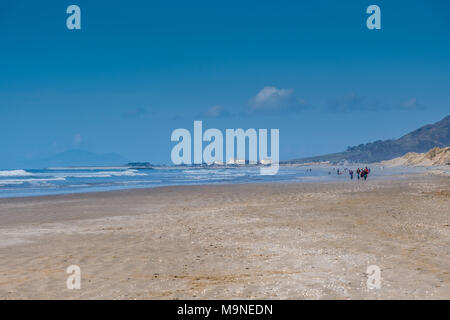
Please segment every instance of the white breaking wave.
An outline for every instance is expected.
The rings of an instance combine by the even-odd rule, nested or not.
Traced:
[[[10,180],[0,180],[0,186],[15,185],[19,185],[24,183],[23,180],[12,180],[14,181]]]
[[[87,172],[54,172],[50,173],[51,177],[68,178],[107,178],[123,176],[146,176],[146,173],[140,173],[134,169],[127,169],[129,170],[115,171],[109,171]],[[35,175],[44,177],[49,175],[49,173],[40,173]]]
[[[2,183],[6,183],[7,182],[11,183],[18,182],[16,183],[23,182],[37,182],[56,181],[65,181],[66,179],[62,177],[57,177],[59,178],[35,178],[27,179],[1,180]]]
[[[82,170],[80,171],[89,170],[121,170],[126,169],[129,167],[117,166],[106,167],[102,166],[87,166],[85,167],[51,167],[46,169],[49,170],[57,171],[66,170]]]
[[[109,178],[115,176],[144,176],[148,175],[144,173],[140,173],[136,170],[132,169],[128,170],[122,171],[105,171],[101,172],[79,173],[65,173],[64,175],[65,177],[80,178]]]
[[[21,169],[17,170],[10,170],[0,171],[0,177],[14,177],[25,176],[29,176],[33,175],[33,174]]]
[[[65,178],[60,177],[58,178],[46,178],[41,179],[37,178],[25,179],[16,179],[4,180],[0,180],[0,185],[18,185],[26,183],[35,184],[40,184],[44,183],[44,184],[50,181],[65,181]]]

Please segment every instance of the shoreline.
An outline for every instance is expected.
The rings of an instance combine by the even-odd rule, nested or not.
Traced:
[[[99,187],[92,191],[88,190],[63,191],[51,193],[19,195],[2,196],[0,193],[0,204],[3,200],[14,199],[38,198],[45,197],[62,196],[90,194],[94,194],[108,192],[120,192],[130,190],[142,190],[162,188],[166,188],[198,186],[234,185],[258,184],[297,183],[321,183],[346,182],[347,172],[341,177],[336,177],[334,171],[331,175],[305,177],[301,177],[305,180],[284,180],[262,181],[243,181],[206,183],[177,184],[173,184],[149,186],[113,187]],[[391,176],[387,175],[373,175],[369,176],[369,179],[374,180],[385,179],[387,180],[396,177],[401,177],[417,175],[426,175],[430,174],[439,175],[445,175],[450,176],[450,172],[439,168],[432,169],[423,167],[423,171],[411,172],[395,173]],[[354,178],[355,182],[358,179]]]
[[[366,183],[369,181],[378,181],[383,180],[387,181],[399,179],[408,179],[414,177],[418,177],[432,175],[439,177],[441,172],[435,171],[437,172],[428,172],[406,173],[398,174],[390,176],[371,176],[365,181],[355,178],[352,180],[347,179],[337,180],[329,180],[325,179],[321,180],[320,178],[327,178],[327,176],[312,177],[313,179],[303,181],[293,180],[285,180],[245,182],[201,183],[177,185],[170,185],[135,187],[131,187],[127,188],[97,191],[85,191],[50,194],[4,197],[0,197],[0,204],[11,201],[28,201],[43,199],[54,200],[65,197],[88,196],[88,195],[97,196],[104,194],[118,194],[132,192],[149,192],[152,190],[167,190],[197,187],[201,188],[203,187],[232,186],[245,185],[247,186],[287,184],[301,185],[306,184],[331,184],[354,183]]]

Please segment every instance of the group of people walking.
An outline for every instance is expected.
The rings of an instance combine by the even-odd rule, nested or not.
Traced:
[[[357,180],[362,179],[366,180],[369,173],[370,173],[370,169],[367,167],[363,168],[359,168],[356,170]],[[354,174],[353,170],[350,169],[349,171],[350,179],[353,180],[353,176]],[[338,173],[339,175],[339,170]]]
[[[367,180],[367,178],[371,170],[367,167],[363,168],[357,168],[356,173],[357,178],[358,180],[361,179]],[[353,180],[354,175],[354,171],[350,169],[344,168],[344,170],[337,169],[337,175],[341,175],[348,171],[351,180]],[[331,174],[331,172],[328,173]]]

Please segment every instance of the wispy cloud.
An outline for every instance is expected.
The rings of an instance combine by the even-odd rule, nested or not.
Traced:
[[[419,103],[418,102],[416,98],[411,98],[411,99],[404,101],[401,104],[400,102],[399,108],[403,110],[414,110],[425,109],[425,107],[423,104]]]
[[[358,95],[352,92],[351,93],[329,100],[327,106],[327,111],[342,113],[346,113],[356,111],[379,111],[383,109],[378,99],[372,99]]]
[[[266,86],[253,97],[250,101],[248,111],[250,113],[254,113],[277,114],[299,111],[307,107],[305,100],[297,98],[293,93],[293,89],[279,89],[275,87],[271,86]]]
[[[329,100],[325,110],[332,112],[345,113],[364,111],[369,111],[371,112],[397,110],[418,110],[423,109],[426,107],[419,103],[416,98],[412,98],[408,100],[402,102],[398,104],[392,103],[381,103],[379,99],[375,98],[371,98],[359,95],[355,93],[351,92],[351,93]]]
[[[214,105],[205,112],[202,115],[202,116],[210,118],[220,118],[230,116],[230,112],[220,105]]]

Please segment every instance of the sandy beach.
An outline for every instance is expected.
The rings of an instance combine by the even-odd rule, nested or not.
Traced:
[[[450,177],[416,174],[407,176],[360,181],[187,186],[24,198],[0,199],[0,299],[294,299],[450,299]],[[66,267],[77,264],[81,270],[81,290],[66,289]],[[381,270],[381,289],[368,289],[366,269],[371,265],[377,265]]]

